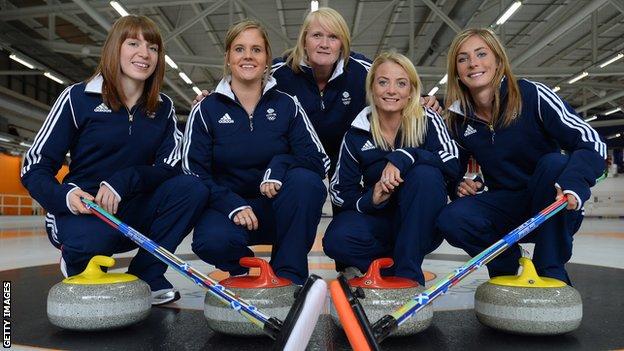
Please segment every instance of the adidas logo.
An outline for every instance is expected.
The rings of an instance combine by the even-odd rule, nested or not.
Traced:
[[[94,112],[111,113],[112,111],[106,104],[102,103],[94,109]]]
[[[225,114],[225,115],[221,117],[218,121],[219,124],[230,124],[234,123],[234,120],[230,117],[228,113]]]
[[[477,132],[475,128],[474,128],[470,125],[469,124],[465,131],[464,136],[465,137],[469,136]]]
[[[375,149],[375,147],[371,141],[369,140],[368,139],[361,149],[361,151],[369,151],[367,150]]]

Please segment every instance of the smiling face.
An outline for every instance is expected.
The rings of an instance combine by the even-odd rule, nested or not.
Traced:
[[[232,79],[241,82],[261,82],[269,59],[263,37],[258,29],[252,28],[243,31],[234,39],[227,53],[227,62],[232,75]]]
[[[330,31],[320,24],[318,20],[313,20],[308,27],[305,39],[305,52],[307,56],[308,63],[314,68],[319,67],[332,67],[340,58],[342,43],[337,34]]]
[[[485,89],[489,89],[493,88],[493,78],[498,67],[498,61],[494,53],[482,38],[474,34],[466,40],[459,48],[456,60],[457,73],[460,80],[470,91],[473,94]]]
[[[374,79],[372,85],[374,103],[377,109],[380,114],[401,112],[405,107],[410,99],[411,85],[407,72],[397,63],[391,61],[387,61],[379,65],[374,75]]]
[[[120,54],[120,62],[122,75],[122,79],[132,80],[136,83],[144,83],[154,72],[158,63],[159,48],[157,44],[146,41],[141,33],[135,38],[126,38],[121,45]]]

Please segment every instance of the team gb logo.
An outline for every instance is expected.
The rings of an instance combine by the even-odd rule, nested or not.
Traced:
[[[274,109],[273,108],[269,108],[268,107],[266,116],[269,121],[272,121],[276,119],[276,114]]]
[[[344,105],[349,105],[351,101],[351,99],[350,94],[346,91],[345,90],[342,94],[342,101]]]

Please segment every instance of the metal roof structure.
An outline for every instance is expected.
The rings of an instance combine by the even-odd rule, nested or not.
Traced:
[[[624,51],[624,0],[525,0],[509,20],[502,25],[493,27],[505,45],[516,75],[561,88],[558,93],[587,118],[598,115],[592,122],[606,138],[624,132],[624,58],[601,69],[600,65]],[[190,101],[196,94],[191,88],[212,89],[221,77],[224,35],[231,23],[249,17],[260,21],[268,28],[274,55],[294,45],[303,19],[310,9],[309,0],[120,0],[127,12],[149,16],[159,25],[165,39],[166,53],[178,64],[178,69],[167,67],[164,91],[174,99],[178,111],[183,115],[190,109]],[[322,0],[319,5],[332,7],[342,14],[350,27],[353,40],[352,49],[371,58],[383,50],[394,49],[409,56],[416,66],[424,85],[424,93],[436,86],[440,88],[436,96],[442,100],[446,85],[438,83],[445,73],[447,49],[454,35],[463,28],[492,26],[514,0]],[[63,78],[67,84],[83,80],[90,76],[97,65],[100,48],[112,23],[120,16],[106,0],[0,0],[0,47],[6,55],[13,53],[30,60],[37,65],[32,71],[16,63],[9,69],[0,68],[0,76],[41,74],[48,70]],[[6,107],[9,99],[18,105],[13,95],[0,88],[0,116],[18,112]],[[572,84],[567,81],[585,71],[588,76]],[[189,85],[179,76],[179,72],[185,72],[194,84]],[[624,145],[623,136],[609,141],[610,145]],[[43,112],[39,124],[45,116],[45,106],[38,106]],[[620,111],[604,116],[608,112],[619,107]]]

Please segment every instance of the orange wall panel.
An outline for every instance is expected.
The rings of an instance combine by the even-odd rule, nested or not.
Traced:
[[[8,155],[0,153],[0,168],[1,172],[0,181],[0,194],[5,195],[28,195],[28,191],[23,186],[20,181],[21,157]],[[32,212],[25,208],[23,208],[20,213],[17,208],[6,207],[2,209],[2,215],[18,215],[16,214],[30,215]],[[60,181],[68,172],[68,168],[65,164],[59,171],[56,177]],[[5,197],[4,202],[5,205],[17,205],[17,198]],[[26,201],[22,200],[22,204],[30,204],[30,200]]]

